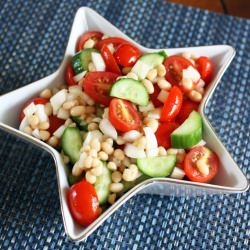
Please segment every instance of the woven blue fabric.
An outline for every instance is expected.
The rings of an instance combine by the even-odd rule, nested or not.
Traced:
[[[236,48],[237,55],[215,92],[207,111],[211,122],[232,155],[248,178],[250,178],[250,80],[250,20],[226,16],[167,3],[163,1],[128,0],[84,1],[73,0],[29,1],[8,0],[0,2],[0,95],[48,75],[56,70],[63,56],[74,15],[78,8],[85,5],[93,8],[134,39],[145,46],[160,48],[217,44],[229,44]],[[73,243],[65,236],[60,209],[53,158],[45,152],[1,131],[0,132],[0,249],[167,249],[249,249],[250,241],[250,192],[235,195],[192,198],[192,199],[144,195],[134,197],[124,205],[83,243]]]

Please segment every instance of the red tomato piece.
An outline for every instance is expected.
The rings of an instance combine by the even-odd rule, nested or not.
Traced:
[[[84,179],[83,180],[77,183],[72,186],[71,187],[68,192],[68,204],[71,214],[78,224],[82,225],[82,226],[86,227],[92,223],[100,214],[100,210],[98,198],[95,189],[93,185],[88,182]]]
[[[153,103],[155,107],[159,107],[163,106],[163,103],[157,99],[158,96],[161,90],[157,84],[154,84],[154,90],[153,94],[150,94],[150,98]]]
[[[83,48],[84,50],[84,45],[87,40],[91,38],[92,39],[99,41],[102,38],[103,34],[103,33],[95,31],[90,31],[92,32],[87,32],[82,35],[78,40],[76,47],[76,52],[78,52],[82,50]]]
[[[49,131],[51,135],[62,125],[65,123],[65,120],[61,119],[56,116],[53,116],[53,115],[49,117],[49,122],[50,126],[48,130]]]
[[[96,48],[100,50],[105,43],[105,45],[112,44],[113,44],[114,47],[116,47],[121,44],[128,43],[126,44],[130,44],[129,42],[122,38],[118,37],[110,37],[108,38],[100,40],[96,45]]]
[[[176,86],[173,86],[170,91],[168,96],[164,104],[161,114],[160,121],[163,122],[173,121],[175,118],[179,113],[182,105],[183,99],[183,94],[181,90]]]
[[[85,92],[98,103],[108,106],[110,102],[111,98],[109,95],[109,92],[112,85],[115,82],[116,78],[120,75],[110,72],[89,72],[86,76],[83,83],[83,87]]]
[[[124,67],[131,67],[135,64],[137,60],[141,55],[141,53],[139,49],[130,44],[123,44],[119,45],[114,53],[114,56],[119,65],[121,65]]]
[[[162,146],[167,149],[171,147],[171,140],[170,136],[173,131],[179,126],[179,124],[175,122],[168,122],[164,123],[160,123],[160,124],[155,134],[157,139],[158,145],[161,146]]]
[[[106,44],[104,44],[101,49],[101,54],[104,60],[107,67],[107,70],[114,73],[121,74],[120,68],[119,67],[113,55]]]
[[[112,124],[116,129],[120,131],[125,132],[132,130],[137,130],[141,125],[141,121],[139,116],[136,110],[130,102],[128,101],[116,98],[113,98],[110,103],[109,108],[109,119]]]
[[[19,116],[19,121],[21,122],[25,116],[24,112],[22,111],[33,102],[34,102],[35,105],[41,104],[45,105],[48,101],[49,100],[41,97],[37,97],[37,98],[32,99],[25,103],[22,108]]]
[[[74,73],[71,62],[70,62],[67,67],[66,70],[65,75],[65,79],[68,86],[78,85],[77,84],[77,82],[75,82],[74,77]]]
[[[188,100],[183,100],[182,106],[180,111],[176,118],[176,121],[181,124],[186,120],[190,113],[194,110],[198,111],[199,105],[198,103]]]
[[[182,71],[190,66],[193,66],[192,63],[183,57],[175,55],[176,56],[171,56],[165,59],[164,64],[164,65],[166,69],[166,73],[165,77],[167,81],[174,85],[178,85],[181,82],[182,78]]]
[[[213,69],[213,64],[211,60],[207,57],[203,56],[197,59],[195,63],[196,63],[196,67],[200,74],[202,79],[206,82],[204,83],[209,83],[211,81]]]
[[[203,146],[197,146],[190,150],[185,157],[184,162],[184,169],[185,173],[190,180],[196,182],[208,182],[212,180],[216,175],[218,171],[219,167],[219,160],[217,154],[212,151],[208,148]],[[208,174],[205,175],[200,172],[198,166],[204,165],[204,164],[208,167],[209,171]]]

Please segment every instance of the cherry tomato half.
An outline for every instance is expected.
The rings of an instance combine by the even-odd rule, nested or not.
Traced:
[[[176,56],[171,56],[165,59],[164,64],[164,65],[166,69],[166,73],[165,77],[167,81],[174,85],[178,85],[181,82],[182,78],[182,71],[190,66],[193,66],[192,63],[183,57],[175,55]]]
[[[89,225],[99,216],[100,212],[99,202],[98,199],[94,186],[88,182],[84,179],[83,180],[75,184],[69,189],[68,196],[68,203],[70,211],[73,217],[76,221],[76,222],[85,227]]]
[[[51,135],[62,125],[65,123],[65,120],[61,119],[56,116],[52,116],[54,115],[50,116],[49,117],[49,122],[50,126],[48,130],[49,131]]]
[[[170,136],[173,131],[179,126],[179,124],[175,122],[168,122],[164,123],[160,123],[160,124],[155,134],[157,139],[158,145],[161,146],[162,146],[167,149],[171,147],[171,140]]]
[[[84,47],[84,45],[87,40],[91,38],[98,41],[102,38],[103,34],[103,33],[95,31],[90,31],[92,32],[87,32],[82,35],[78,40],[76,47],[76,52],[77,52],[81,51]]]
[[[196,182],[208,182],[213,179],[216,175],[218,171],[219,167],[219,160],[217,155],[212,151],[208,148],[203,146],[199,146],[192,148],[185,157],[184,162],[184,169],[185,173],[190,180]],[[205,175],[200,172],[198,166],[200,166],[202,165],[208,168],[208,174]]]
[[[116,78],[120,75],[110,72],[89,72],[86,76],[83,83],[83,87],[85,92],[98,103],[108,106],[110,102],[111,98],[109,95],[109,92],[112,85],[115,82]]]
[[[108,71],[119,74],[121,74],[120,68],[119,67],[113,55],[106,44],[104,44],[101,49],[101,54],[104,60]]]
[[[207,57],[203,56],[197,59],[195,63],[196,63],[197,70],[198,70],[201,76],[201,78],[206,82],[204,83],[209,83],[211,81],[213,69],[213,64],[211,60]]]
[[[109,108],[109,119],[112,124],[116,129],[120,131],[125,132],[132,130],[136,130],[140,127],[141,123],[140,117],[139,116],[136,110],[133,106],[129,101],[123,100],[117,98],[113,98],[110,103]]]
[[[69,63],[66,69],[65,75],[65,79],[68,86],[78,85],[77,84],[77,82],[75,82],[74,77],[74,72],[72,66],[72,65],[73,64]]]
[[[181,90],[176,86],[173,86],[170,91],[168,96],[164,104],[161,114],[160,121],[163,122],[173,121],[174,119],[179,113],[182,106],[183,98],[183,94]]]
[[[110,38],[103,39],[99,41],[96,45],[96,48],[100,50],[105,43],[105,45],[112,44],[113,44],[114,47],[116,47],[121,44],[128,43],[129,45],[129,42],[122,38],[118,37],[108,37]]]
[[[22,108],[19,116],[19,121],[21,122],[25,116],[24,112],[22,111],[33,102],[36,105],[41,104],[45,105],[48,101],[49,100],[41,97],[37,97],[37,98],[32,99],[25,103]]]
[[[183,100],[182,106],[180,111],[176,118],[176,121],[181,124],[186,120],[190,113],[194,110],[198,111],[199,105],[198,103],[188,100]]]
[[[157,84],[154,85],[154,90],[153,94],[150,94],[150,98],[154,105],[154,107],[159,107],[163,106],[163,103],[162,102],[157,99],[159,98],[157,98],[161,90]]]
[[[141,55],[141,53],[139,49],[130,44],[123,44],[119,45],[114,53],[114,56],[118,64],[123,66],[124,67],[131,67],[135,64],[137,60]]]

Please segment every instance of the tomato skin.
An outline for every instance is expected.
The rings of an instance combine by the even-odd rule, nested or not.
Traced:
[[[102,38],[103,34],[103,33],[95,31],[90,31],[92,32],[87,32],[85,33],[81,36],[80,37],[77,42],[76,48],[76,52],[77,52],[81,51],[84,47],[85,42],[89,39],[92,38],[97,39],[95,40],[100,40]]]
[[[183,100],[182,106],[180,111],[176,118],[176,121],[181,124],[186,120],[189,115],[193,110],[198,111],[199,105],[198,103],[188,100]]]
[[[68,86],[78,85],[77,84],[77,82],[75,82],[74,77],[74,73],[71,62],[70,62],[67,67],[66,70],[65,75],[65,79]]]
[[[212,77],[213,68],[213,64],[211,60],[208,57],[202,56],[195,61],[197,69],[198,70],[200,74],[202,79],[204,80],[206,84],[210,82]]]
[[[96,45],[96,48],[100,50],[105,43],[105,45],[112,44],[113,44],[114,47],[116,47],[121,44],[126,44],[124,43],[130,44],[129,42],[122,38],[118,37],[108,37],[110,38],[103,39],[99,41]]]
[[[109,119],[112,125],[118,130],[122,132],[127,132],[131,130],[137,130],[141,125],[141,121],[139,116],[136,110],[130,102],[128,101],[116,98],[113,98],[110,103],[109,108]]]
[[[77,223],[85,227],[86,227],[92,223],[100,214],[100,210],[98,198],[95,189],[93,185],[88,182],[84,179],[70,187],[69,191],[68,192],[68,204],[71,214]]]
[[[122,44],[120,45],[119,45],[114,53],[114,56],[118,64],[123,66],[124,67],[131,67],[135,64],[137,60],[141,55],[141,54],[140,50],[133,46],[129,44]]]
[[[168,81],[173,85],[177,85],[181,82],[182,78],[182,71],[190,66],[193,66],[193,64],[185,58],[177,55],[173,55],[175,56],[171,56],[165,59],[164,63],[163,63],[166,69],[166,73],[165,77],[167,81]]]
[[[170,136],[173,131],[178,127],[179,127],[179,124],[175,122],[167,122],[165,123],[160,123],[160,124],[155,134],[156,138],[157,138],[158,146],[162,146],[167,149],[171,147],[171,140]]]
[[[51,115],[50,117],[49,115],[49,121],[50,127],[48,128],[48,132],[49,131],[51,135],[62,125],[65,123],[65,120],[61,119],[56,116]]]
[[[93,99],[98,103],[108,106],[112,98],[109,96],[109,92],[112,85],[115,82],[116,78],[120,75],[110,72],[88,72],[86,76],[83,83],[83,87],[85,92]]]
[[[218,173],[219,167],[219,160],[217,154],[212,151],[206,147],[202,146],[198,146],[193,148],[186,154],[184,161],[184,170],[186,175],[191,181],[198,182],[208,182],[212,180],[216,175]],[[206,176],[202,175],[199,171],[196,165],[197,160],[195,159],[202,159],[200,158],[204,158],[209,167],[209,174]]]
[[[164,104],[161,114],[160,121],[163,122],[173,121],[175,118],[179,113],[182,106],[183,98],[183,94],[181,90],[176,86],[173,86],[170,91],[168,96]]]
[[[163,106],[163,103],[157,99],[158,96],[161,90],[157,84],[154,84],[154,90],[153,94],[150,94],[150,98],[154,105],[154,107],[157,107],[155,108]]]
[[[34,102],[35,105],[41,104],[45,105],[48,101],[49,100],[41,97],[37,97],[37,98],[32,99],[26,102],[23,106],[20,113],[19,117],[19,121],[21,122],[25,116],[24,112],[22,111],[28,106],[33,102]]]
[[[106,44],[104,44],[101,49],[101,54],[104,60],[108,71],[119,74],[121,74],[120,68],[119,67],[113,55]]]

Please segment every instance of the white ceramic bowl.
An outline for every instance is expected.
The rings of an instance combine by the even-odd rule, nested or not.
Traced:
[[[219,82],[223,74],[235,55],[235,51],[232,47],[225,45],[221,45],[198,47],[166,49],[167,55],[177,54],[186,51],[199,55],[204,55],[210,57],[214,64],[214,71],[213,80],[210,85],[200,106],[200,111],[203,118],[204,128],[203,136],[208,145],[218,154],[221,162],[221,167],[217,176],[211,184],[201,183],[196,183],[183,180],[178,180],[167,178],[156,178],[147,180],[141,183],[125,194],[88,227],[84,228],[75,223],[68,209],[66,197],[66,191],[69,187],[67,179],[66,169],[59,153],[54,149],[45,143],[18,130],[18,116],[21,108],[25,102],[31,98],[39,95],[44,88],[64,82],[64,74],[66,66],[72,56],[75,52],[76,41],[80,35],[89,30],[98,30],[110,36],[119,36],[128,40],[138,47],[141,51],[146,52],[158,51],[160,50],[149,49],[142,46],[133,41],[101,16],[91,9],[82,6],[77,12],[73,24],[64,58],[58,70],[54,73],[40,80],[11,92],[0,97],[0,128],[10,133],[18,136],[50,152],[53,157],[55,162],[62,216],[66,233],[73,241],[80,241],[84,239],[91,233],[108,217],[125,202],[134,195],[140,193],[147,193],[168,195],[181,196],[193,196],[205,194],[239,193],[247,190],[249,186],[248,181],[218,138],[206,117],[204,113],[205,108],[208,101]]]

